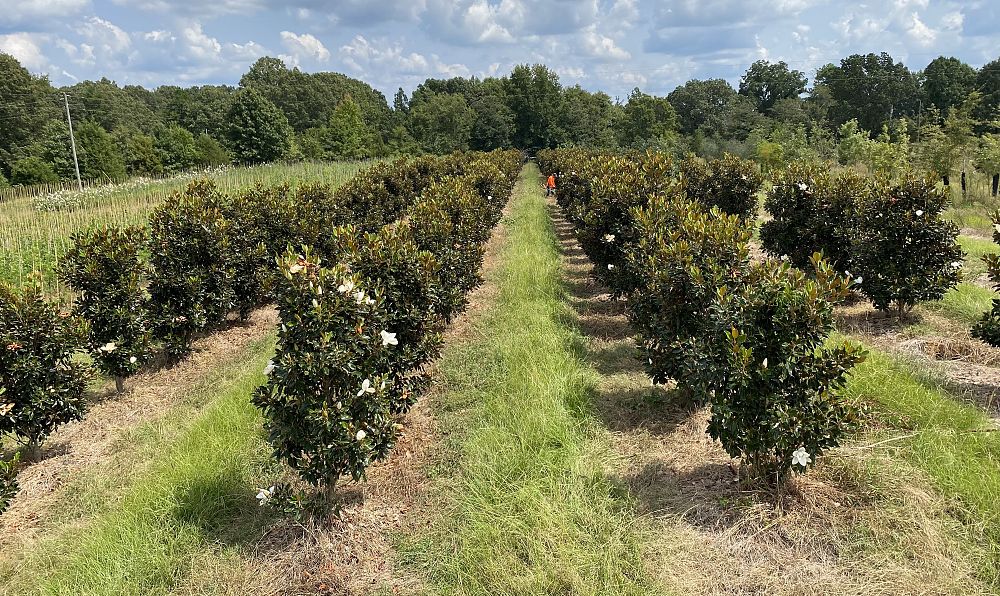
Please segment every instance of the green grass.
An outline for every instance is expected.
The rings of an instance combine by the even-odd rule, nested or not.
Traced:
[[[983,313],[991,308],[993,298],[997,296],[994,291],[969,282],[960,282],[956,287],[946,293],[940,301],[922,303],[918,308],[933,312],[938,313],[963,325],[969,327],[979,320]]]
[[[935,488],[952,502],[951,513],[963,523],[971,541],[980,552],[981,565],[980,576],[1000,590],[1000,434],[991,420],[976,406],[963,403],[928,375],[919,373],[912,365],[873,350],[867,361],[855,368],[846,390],[850,398],[875,404],[895,436],[914,435],[895,443],[903,457],[926,473]]]
[[[211,381],[185,401],[205,403],[198,409],[180,408],[185,414],[137,430],[126,440],[134,442],[135,450],[70,487],[61,504],[67,511],[54,512],[55,518],[74,519],[72,524],[62,523],[37,544],[20,553],[0,557],[0,592],[9,594],[124,595],[164,594],[183,581],[192,568],[205,558],[240,549],[256,538],[268,520],[255,503],[256,479],[263,477],[272,464],[261,431],[262,417],[248,399],[253,389],[263,381],[262,369],[273,352],[274,340],[273,335],[253,345],[238,363],[228,364],[210,375]]]
[[[130,182],[119,186],[100,187],[86,193],[86,198],[79,207],[59,211],[43,212],[35,210],[32,197],[11,198],[0,202],[0,280],[16,284],[24,284],[33,272],[39,272],[44,289],[55,295],[63,295],[65,291],[54,272],[60,259],[72,246],[70,239],[74,232],[102,225],[145,225],[152,210],[170,194],[185,187],[193,177],[185,175],[180,177],[151,181],[147,183]],[[322,182],[337,186],[355,175],[367,162],[274,164],[251,167],[240,167],[211,172],[205,175],[225,191],[230,192],[260,183],[268,185],[286,183],[294,185],[311,181]]]
[[[557,241],[541,194],[537,189],[538,168],[527,166],[515,194],[508,243],[501,255],[502,268],[491,276],[499,291],[496,305],[477,326],[474,339],[447,348],[442,364],[447,390],[435,403],[452,444],[454,467],[444,470],[440,491],[448,512],[428,535],[407,537],[402,548],[411,563],[422,568],[442,593],[485,594],[648,594],[651,590],[644,577],[641,551],[628,496],[602,473],[611,456],[605,433],[588,414],[588,399],[594,390],[598,374],[581,360],[582,340],[566,305]]]
[[[975,237],[960,235],[957,239],[959,244],[966,254],[963,273],[967,279],[974,279],[986,272],[986,267],[981,258],[987,254],[1000,252],[1000,248],[991,240]]]

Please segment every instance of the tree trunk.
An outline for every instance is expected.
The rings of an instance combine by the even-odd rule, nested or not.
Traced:
[[[124,378],[119,376],[115,377],[116,389],[117,393],[120,394],[124,392]]]
[[[336,494],[336,488],[338,477],[333,478],[328,480],[325,487],[324,494],[325,503],[328,507],[332,508],[335,502]]]
[[[966,172],[962,170],[961,175],[961,186],[963,198],[965,198],[967,191],[966,176]]]
[[[950,186],[950,179],[949,175],[946,174],[942,176],[942,178],[944,186]]]
[[[998,187],[1000,187],[1000,174],[994,174],[992,178],[992,194],[993,198],[998,196]]]

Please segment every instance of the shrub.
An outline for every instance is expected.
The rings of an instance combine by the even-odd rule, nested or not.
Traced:
[[[267,435],[276,457],[285,462],[310,484],[324,486],[327,500],[332,500],[337,479],[346,474],[357,480],[363,477],[369,464],[386,456],[396,437],[391,409],[382,384],[388,379],[376,371],[387,369],[386,359],[395,346],[385,345],[380,334],[384,329],[384,300],[380,294],[371,292],[361,277],[340,264],[326,269],[308,248],[300,256],[290,250],[278,260],[282,278],[276,290],[277,304],[281,319],[275,358],[266,371],[269,375],[267,383],[254,392],[253,403],[263,410]]]
[[[814,275],[808,277],[801,271],[773,261],[755,264],[747,281],[731,291],[722,291],[712,314],[713,353],[702,373],[714,381],[708,432],[734,457],[742,457],[759,477],[782,477],[790,471],[802,472],[824,451],[837,445],[854,421],[853,408],[838,395],[851,367],[865,358],[861,348],[846,343],[835,347],[824,347],[833,326],[833,306],[848,294],[849,281],[839,276],[816,254],[813,259]]]
[[[991,345],[1000,347],[1000,299],[994,298],[991,310],[983,314],[980,320],[976,323],[971,332],[972,336],[982,340]],[[987,267],[989,277],[996,290],[1000,291],[1000,254],[986,254],[982,258]],[[1000,245],[1000,209],[991,214],[994,225],[993,240]]]
[[[939,299],[958,282],[964,254],[956,242],[957,226],[940,218],[948,203],[946,192],[936,188],[935,180],[909,178],[895,185],[882,181],[875,183],[873,191],[862,206],[858,218],[851,266],[861,290],[879,310],[888,310],[894,303],[899,315],[907,312],[918,302]]]
[[[82,342],[85,331],[80,321],[63,313],[45,299],[40,287],[33,284],[19,290],[0,282],[0,434],[11,433],[34,449],[60,424],[80,419],[86,408],[84,394],[86,374],[82,365],[73,360],[73,352]]]
[[[746,222],[755,218],[757,209],[757,193],[761,190],[763,178],[754,163],[726,153],[722,158],[706,163],[695,157],[689,157],[682,161],[680,168],[684,188],[689,200],[696,201],[709,208],[717,206],[725,213],[738,216]]]
[[[17,466],[20,455],[16,454],[13,458],[9,460],[0,459],[0,515],[4,512],[18,492],[19,488],[17,481]]]
[[[408,213],[407,221],[412,231],[414,242],[419,249],[430,252],[439,263],[441,288],[440,313],[449,322],[463,310],[467,301],[466,294],[482,282],[479,272],[484,256],[484,244],[489,237],[492,227],[492,218],[488,204],[465,180],[451,178],[433,185],[424,192],[420,200]]]
[[[11,172],[11,183],[17,185],[30,185],[58,183],[60,179],[56,173],[52,165],[41,158],[35,156],[31,156],[20,159],[13,164]]]
[[[742,282],[749,264],[749,243],[751,232],[738,217],[726,215],[715,209],[708,214],[697,204],[682,200],[653,199],[647,207],[636,214],[638,241],[628,250],[628,262],[642,284],[629,298],[627,311],[647,363],[650,377],[656,384],[674,380],[691,391],[696,402],[705,402],[714,381],[701,370],[707,348],[705,342],[710,332],[712,307],[721,288]]]
[[[115,379],[118,391],[122,392],[124,379],[136,373],[151,357],[151,333],[149,324],[145,291],[143,287],[147,266],[139,255],[145,241],[144,229],[134,227],[124,229],[104,228],[88,233],[78,233],[73,236],[74,246],[66,255],[60,265],[60,276],[79,293],[75,303],[75,313],[89,324],[86,346],[98,369]]]
[[[203,180],[191,183],[185,191],[171,196],[153,213],[150,223],[150,259],[152,270],[149,288],[151,299],[151,312],[156,325],[156,334],[165,341],[165,351],[173,360],[188,355],[194,334],[224,320],[234,303],[233,278],[229,223],[223,216],[223,199],[211,182]]]
[[[837,270],[844,271],[850,267],[854,223],[869,187],[865,179],[856,173],[849,171],[834,178],[825,172],[814,167],[793,164],[787,169],[779,173],[772,189],[766,197],[764,208],[773,218],[761,225],[760,236],[764,250],[776,257],[787,255],[793,266],[809,269],[812,254],[819,251]]]
[[[385,339],[393,346],[384,359],[385,368],[375,370],[374,374],[388,378],[385,394],[393,413],[402,414],[413,405],[429,380],[423,367],[439,354],[444,323],[441,312],[442,287],[439,276],[440,268],[432,253],[418,249],[408,223],[390,225],[374,234],[360,234],[354,226],[347,226],[334,231],[335,240],[340,244],[336,260],[358,276],[365,288],[382,296],[383,315],[382,324],[392,336]]]

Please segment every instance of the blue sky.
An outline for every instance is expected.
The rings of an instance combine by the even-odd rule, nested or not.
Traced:
[[[151,88],[161,84],[235,83],[258,56],[273,55],[307,71],[335,70],[365,80],[391,97],[397,86],[409,90],[428,77],[503,75],[518,63],[543,62],[559,72],[562,82],[625,97],[633,86],[661,95],[692,78],[724,77],[735,84],[746,67],[756,59],[783,60],[811,77],[818,67],[853,53],[885,50],[917,71],[938,55],[954,55],[977,67],[1000,56],[1000,1],[894,0],[549,0],[284,0],[0,0],[0,50],[17,56],[32,72],[48,74],[55,85],[106,76],[122,84],[138,83]]]

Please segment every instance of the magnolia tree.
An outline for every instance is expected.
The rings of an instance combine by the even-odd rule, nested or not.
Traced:
[[[394,330],[385,328],[385,298],[342,264],[325,269],[307,247],[301,255],[290,250],[277,262],[283,276],[275,292],[281,320],[275,357],[265,370],[268,381],[254,392],[253,401],[265,414],[265,430],[276,457],[290,466],[307,482],[323,488],[327,504],[332,503],[338,479],[345,475],[361,480],[369,464],[386,456],[396,437],[391,404],[386,395],[389,368],[388,359],[399,343]]]
[[[682,182],[689,200],[696,201],[708,208],[715,206],[730,215],[736,215],[747,222],[756,216],[758,204],[757,194],[763,185],[763,178],[755,164],[727,153],[723,158],[706,163],[695,157],[689,157],[681,163],[681,172]]]
[[[726,215],[716,209],[709,213],[697,204],[681,200],[653,199],[647,207],[636,213],[638,240],[628,251],[629,266],[642,283],[628,298],[628,316],[638,335],[638,341],[653,381],[661,384],[673,380],[691,392],[696,403],[707,403],[715,379],[703,374],[701,370],[707,352],[714,304],[721,289],[741,282],[749,263],[749,242],[752,231],[736,215]]]
[[[763,205],[772,218],[763,223],[760,230],[761,243],[769,254],[783,259],[800,268],[809,268],[813,252],[820,252],[837,270],[844,271],[850,267],[854,224],[868,187],[866,180],[857,173],[847,171],[835,177],[811,167],[794,164],[777,176],[774,184]]]
[[[709,357],[705,358],[700,373],[714,381],[708,433],[722,444],[731,457],[742,457],[756,476],[780,479],[790,472],[804,472],[823,452],[837,445],[854,421],[854,410],[839,394],[850,369],[865,358],[861,348],[850,344],[828,345],[828,337],[833,328],[833,306],[847,295],[850,281],[838,275],[816,254],[813,258],[814,273],[809,276],[785,263],[768,261],[754,265],[746,282],[731,291],[720,291],[717,307],[713,311]]]
[[[145,241],[145,232],[140,228],[103,228],[92,232],[75,234],[73,247],[61,261],[60,270],[61,277],[79,293],[75,302],[75,313],[90,324],[86,346],[98,369],[115,379],[118,392],[123,390],[125,379],[135,374],[151,358],[151,336],[144,283],[147,266],[139,256]]]
[[[994,298],[991,310],[983,314],[981,318],[973,328],[971,332],[973,336],[982,340],[991,345],[1000,347],[1000,299]],[[985,254],[982,258],[986,265],[990,279],[996,290],[1000,291],[1000,254]],[[993,241],[1000,244],[1000,210],[992,212],[992,220],[994,224]]]
[[[42,440],[60,425],[82,418],[87,405],[84,396],[86,377],[84,366],[73,358],[73,351],[82,344],[85,333],[84,325],[77,319],[59,311],[56,306],[46,300],[40,287],[30,284],[20,291],[0,282],[0,435],[9,433],[27,444],[30,452],[36,451]]]
[[[157,336],[164,340],[166,354],[174,360],[188,355],[195,334],[223,321],[234,304],[233,278],[234,274],[230,240],[230,223],[224,216],[222,196],[210,181],[193,182],[183,193],[177,193],[167,199],[151,216],[149,245],[152,270],[149,288],[151,312],[155,322]]]
[[[895,307],[898,316],[909,312],[917,302],[939,299],[958,283],[964,255],[956,240],[958,229],[955,224],[943,219],[941,215],[948,204],[947,195],[930,179],[908,178],[897,184],[879,181],[861,207],[854,230],[856,235],[851,257],[851,265],[858,286],[880,311]]]

